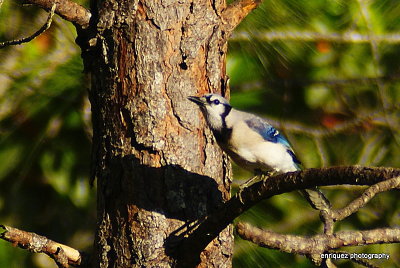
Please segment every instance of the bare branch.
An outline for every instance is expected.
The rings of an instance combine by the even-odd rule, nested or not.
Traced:
[[[48,29],[51,25],[54,14],[56,7],[56,3],[54,3],[53,6],[52,6],[45,24],[37,31],[32,35],[28,37],[17,40],[12,40],[0,43],[0,49],[11,45],[20,45],[20,44],[29,42],[37,37]]]
[[[400,184],[400,177],[395,177],[395,178],[384,181],[378,183],[373,185],[364,191],[362,195],[354,200],[349,204],[343,208],[335,210],[331,209],[326,209],[320,210],[320,218],[324,225],[324,232],[327,236],[333,234],[334,226],[334,222],[342,220],[347,217],[356,212],[362,207],[366,205],[376,194],[382,192],[387,191],[391,189],[399,188]]]
[[[340,221],[354,213],[367,204],[376,194],[387,191],[391,189],[398,188],[400,187],[400,177],[395,177],[395,178],[380,182],[371,186],[362,193],[362,195],[354,200],[344,208],[330,211],[332,219],[335,221]]]
[[[320,234],[309,237],[305,237],[294,235],[284,235],[252,226],[247,223],[238,223],[236,229],[241,238],[252,242],[260,246],[273,249],[277,249],[284,252],[301,254],[303,255],[320,254],[333,249],[336,249],[347,246],[357,246],[374,244],[393,243],[400,243],[400,229],[394,228],[385,228],[362,231],[343,231],[335,233],[332,235]]]
[[[55,2],[57,6],[55,13],[62,17],[64,19],[78,25],[83,28],[88,28],[89,22],[91,15],[90,11],[78,4],[72,1],[68,0],[26,0],[27,3],[33,4],[38,6],[46,10],[50,10]]]
[[[230,4],[223,12],[221,17],[222,17],[223,22],[226,29],[227,35],[229,35],[247,15],[253,10],[258,7],[262,0],[236,0],[236,1]]]
[[[19,229],[3,225],[0,225],[1,229],[2,228],[6,230],[0,234],[0,238],[20,247],[36,253],[44,253],[53,258],[60,267],[67,267],[70,265],[78,266],[88,261],[86,257],[82,253],[75,249],[70,247],[53,241],[43,236],[38,235],[34,233],[20,230]]]
[[[239,192],[215,212],[204,219],[200,224],[196,225],[197,228],[177,237],[170,237],[169,241],[183,240],[179,245],[178,249],[171,253],[177,255],[185,265],[190,261],[196,260],[194,255],[199,253],[225,228],[238,216],[261,200],[266,199],[279,194],[296,190],[308,189],[316,186],[339,185],[345,184],[356,185],[372,185],[396,177],[400,175],[400,169],[393,168],[373,167],[348,166],[346,167],[335,167],[315,169],[306,169],[306,170],[281,174],[268,178],[268,180],[258,182],[253,184]]]

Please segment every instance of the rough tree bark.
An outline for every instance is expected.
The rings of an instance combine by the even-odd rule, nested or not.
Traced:
[[[230,184],[230,166],[228,160],[215,143],[211,133],[206,127],[199,110],[185,98],[190,95],[199,95],[211,91],[226,94],[225,56],[227,47],[222,26],[221,12],[225,7],[225,0],[209,1],[179,1],[137,0],[125,1],[108,0],[92,2],[92,15],[90,27],[91,35],[86,42],[91,45],[84,50],[84,60],[86,68],[91,74],[90,96],[93,115],[93,177],[97,178],[98,192],[98,225],[95,244],[95,267],[159,267],[184,266],[165,252],[165,242],[172,233],[188,222],[196,220],[216,209],[220,204],[229,198]],[[200,267],[231,267],[233,237],[230,225],[202,252]]]

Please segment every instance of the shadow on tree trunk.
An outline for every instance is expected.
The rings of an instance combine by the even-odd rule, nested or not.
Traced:
[[[114,246],[107,251],[110,260],[115,260],[119,250],[123,250],[124,245],[129,248],[129,252],[124,252],[124,256],[132,261],[141,257],[136,255],[138,246],[142,247],[149,243],[153,248],[156,243],[156,250],[164,250],[164,241],[166,241],[166,252],[168,256],[176,258],[172,253],[181,240],[208,215],[216,211],[223,203],[222,195],[216,183],[212,178],[187,171],[177,165],[168,165],[158,168],[141,165],[140,160],[132,156],[116,157],[107,162],[110,172],[98,180],[98,191],[104,191],[97,196],[104,196],[99,201],[99,220],[104,220],[97,232],[97,245],[119,244],[121,248]],[[191,264],[198,263],[203,248],[196,250],[190,251],[190,256],[185,255],[185,260],[190,260]],[[99,232],[104,234],[107,230],[107,239],[99,240]],[[167,232],[159,232],[159,236],[154,234],[157,229],[170,230],[171,234]],[[159,221],[165,218],[169,219],[169,227],[167,221]],[[140,241],[141,245],[133,243],[133,241]],[[149,255],[153,254],[153,251],[147,251]],[[102,214],[102,208],[107,217]],[[145,256],[148,260],[151,256]]]

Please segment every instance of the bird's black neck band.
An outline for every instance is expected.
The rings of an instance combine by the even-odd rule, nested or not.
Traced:
[[[232,108],[230,105],[224,105],[225,110],[224,111],[221,115],[221,117],[223,121],[224,127],[226,127],[226,118],[229,114]]]
[[[224,105],[225,109],[223,113],[221,115],[222,124],[222,128],[219,130],[212,131],[217,141],[218,142],[222,143],[226,143],[229,139],[231,135],[232,131],[232,129],[227,127],[226,120],[226,118],[229,114],[232,108],[230,105]]]

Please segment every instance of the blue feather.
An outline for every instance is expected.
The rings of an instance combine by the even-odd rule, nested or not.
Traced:
[[[297,164],[298,168],[300,169],[299,165],[301,165],[301,163],[297,158],[294,153],[287,139],[276,129],[271,125],[265,121],[260,118],[254,117],[256,118],[249,119],[245,121],[248,126],[252,129],[256,131],[267,141],[275,143],[279,143],[283,145],[287,148],[287,152],[292,156],[293,162]]]
[[[282,135],[271,125],[265,121],[260,118],[254,117],[256,118],[249,119],[245,121],[246,123],[249,127],[257,132],[267,141],[275,143],[280,143],[284,145],[290,149],[290,145],[287,139]]]

